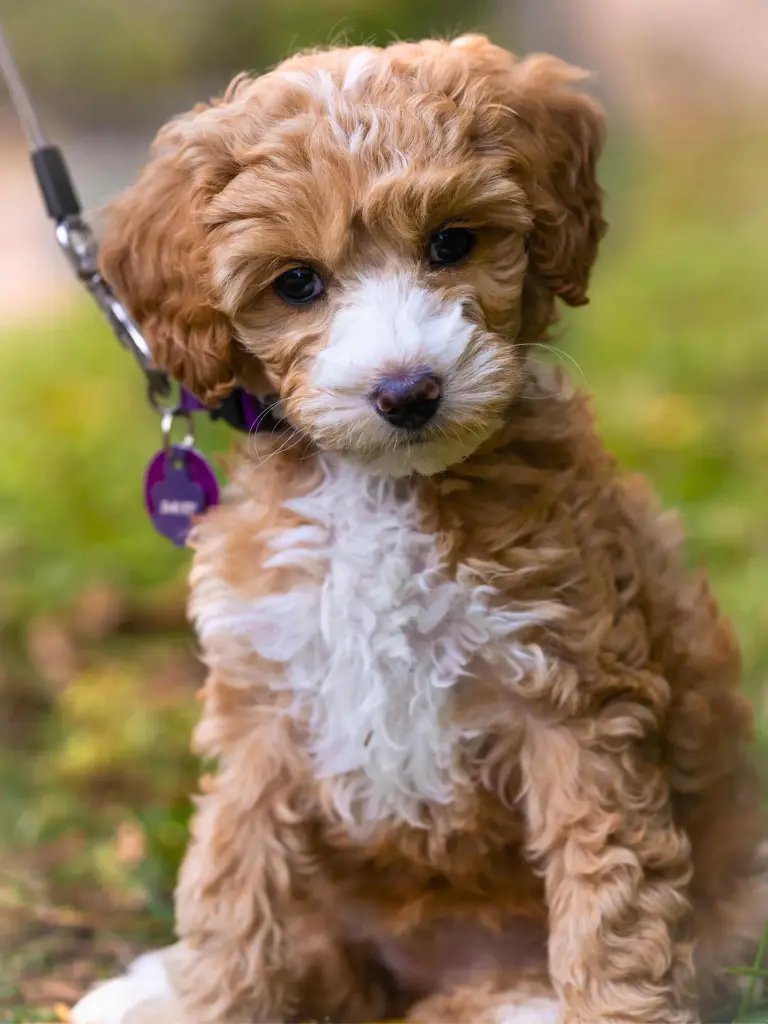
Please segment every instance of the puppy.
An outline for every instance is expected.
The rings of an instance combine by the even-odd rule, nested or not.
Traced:
[[[518,60],[479,35],[453,40],[300,54],[260,78],[237,77],[222,99],[198,107],[161,130],[154,159],[115,210],[103,251],[105,272],[146,333],[158,363],[212,405],[239,384],[273,403],[281,425],[273,435],[251,437],[233,467],[227,500],[194,531],[191,612],[210,673],[196,745],[219,766],[201,795],[177,892],[178,945],[86,999],[74,1021],[160,1022],[375,1021],[402,1015],[420,1022],[689,1022],[723,1013],[731,994],[724,969],[752,957],[768,915],[768,873],[757,782],[746,753],[751,714],[740,693],[738,647],[703,578],[686,573],[677,531],[641,481],[622,478],[596,435],[586,400],[533,359],[556,318],[556,302],[582,306],[605,221],[595,171],[605,127],[599,106],[574,87],[582,73],[547,55]]]

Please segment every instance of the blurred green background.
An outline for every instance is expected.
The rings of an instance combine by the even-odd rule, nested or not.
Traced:
[[[240,68],[264,69],[297,47],[344,38],[356,43],[482,29],[515,50],[548,49],[598,69],[597,89],[612,114],[612,133],[604,168],[612,229],[598,264],[590,306],[566,318],[559,344],[570,369],[590,389],[607,441],[628,468],[650,473],[666,503],[681,510],[690,536],[691,564],[704,559],[744,642],[746,683],[755,703],[760,743],[768,751],[768,575],[768,301],[768,193],[765,170],[768,130],[759,109],[768,94],[768,72],[750,57],[749,40],[768,26],[755,3],[734,0],[723,23],[714,3],[679,0],[677,18],[661,0],[537,0],[467,4],[462,0],[218,0],[5,0],[3,20],[49,127],[70,153],[87,207],[98,208],[135,175],[154,131],[165,118],[218,89]],[[133,364],[71,282],[41,211],[14,121],[0,100],[0,523],[0,1020],[65,1019],[65,1009],[92,979],[170,933],[170,893],[198,768],[186,750],[201,673],[184,617],[184,580],[188,559],[154,534],[142,512],[142,473],[160,438]],[[207,426],[200,444],[211,452],[226,450],[231,435]]]

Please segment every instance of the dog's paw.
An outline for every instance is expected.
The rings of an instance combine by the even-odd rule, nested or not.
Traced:
[[[185,1019],[168,977],[165,961],[168,951],[158,951],[141,956],[131,964],[126,974],[99,985],[80,1000],[73,1009],[70,1016],[70,1024],[190,1024]]]
[[[556,1000],[539,996],[524,1002],[515,1002],[499,1006],[495,1012],[495,1024],[558,1024],[560,1016],[560,1006]]]

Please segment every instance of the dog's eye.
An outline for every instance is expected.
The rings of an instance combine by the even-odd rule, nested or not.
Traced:
[[[324,293],[324,284],[312,267],[300,266],[291,269],[280,275],[274,282],[275,291],[286,301],[292,304],[306,304],[316,299]]]
[[[433,234],[430,238],[428,250],[428,256],[430,263],[436,266],[454,264],[465,258],[471,251],[475,242],[475,233],[465,228],[446,228]]]

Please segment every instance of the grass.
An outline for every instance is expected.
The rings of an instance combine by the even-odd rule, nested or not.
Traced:
[[[183,620],[183,583],[187,557],[154,535],[141,508],[141,473],[160,436],[132,364],[90,308],[69,321],[0,338],[0,632],[0,1021],[60,1020],[66,1006],[97,976],[110,973],[136,950],[170,936],[170,887],[184,842],[189,793],[198,768],[186,751],[200,673]],[[690,534],[691,561],[706,560],[722,603],[737,624],[745,651],[745,683],[755,703],[760,744],[768,752],[768,604],[763,600],[768,562],[768,494],[763,471],[768,462],[768,307],[766,303],[768,207],[760,174],[765,148],[733,137],[717,146],[647,152],[630,186],[615,153],[612,161],[614,237],[608,241],[595,277],[592,305],[567,317],[561,346],[581,367],[608,442],[627,467],[651,474],[665,502],[680,509]],[[202,446],[215,452],[230,440],[223,430],[205,428]],[[738,1019],[768,1021],[749,997]]]

